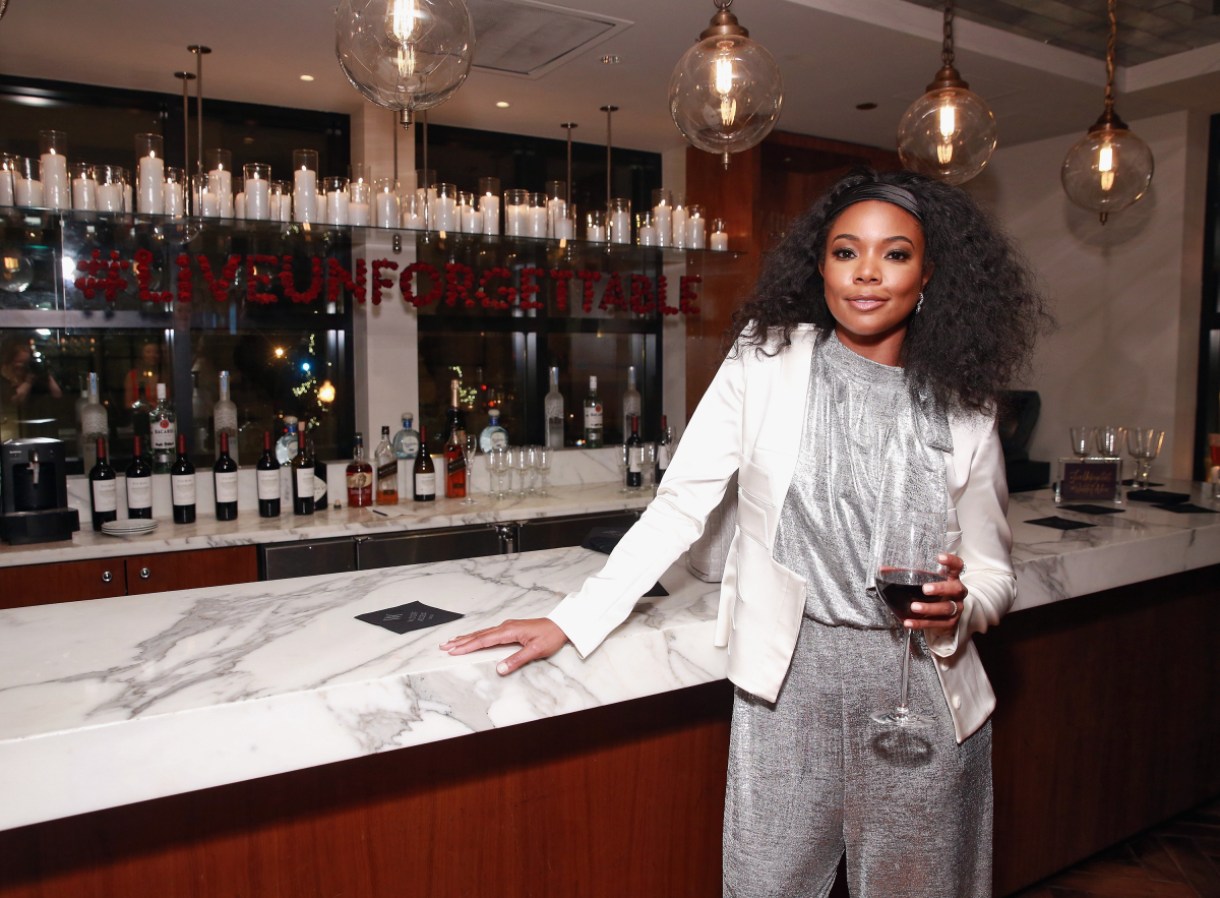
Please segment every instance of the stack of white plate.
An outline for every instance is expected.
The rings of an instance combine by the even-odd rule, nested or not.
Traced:
[[[114,536],[125,536],[140,535],[152,532],[156,529],[158,521],[150,519],[130,519],[126,520],[119,520],[103,523],[101,529],[103,533]]]

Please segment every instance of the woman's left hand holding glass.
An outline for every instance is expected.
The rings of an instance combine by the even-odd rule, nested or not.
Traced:
[[[911,629],[936,630],[953,630],[957,627],[968,591],[960,579],[966,565],[959,556],[942,552],[937,559],[944,570],[945,580],[926,584],[922,588],[929,601],[911,603],[911,612],[922,616],[904,620],[904,626]]]

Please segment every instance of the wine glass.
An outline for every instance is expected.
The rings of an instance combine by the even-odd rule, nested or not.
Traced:
[[[528,472],[528,494],[533,495],[538,494],[538,454],[541,447],[537,445],[531,445],[523,448],[526,459],[526,465]]]
[[[923,584],[945,580],[944,571],[938,561],[939,548],[921,520],[915,519],[883,523],[884,530],[877,542],[877,556],[874,566],[875,585],[878,593],[895,616],[900,626],[904,620],[921,617],[910,610],[913,601],[938,601],[925,596],[922,591]],[[923,727],[932,723],[933,717],[913,712],[908,708],[908,687],[912,630],[903,627],[903,649],[899,699],[895,709],[875,712],[870,716],[873,721],[888,726]]]
[[[494,476],[496,484],[493,498],[500,500],[506,498],[505,480],[510,469],[510,456],[508,446],[494,445],[487,454],[487,462],[490,474]]]
[[[553,450],[549,447],[543,446],[536,447],[536,466],[540,476],[540,486],[538,491],[538,495],[543,496],[549,495],[548,479],[553,455]]]
[[[631,491],[626,484],[626,478],[630,463],[630,448],[624,443],[619,446],[619,452],[618,461],[620,470],[619,487],[619,493],[630,493]]]
[[[1129,454],[1136,460],[1136,469],[1133,479],[1133,487],[1137,489],[1147,489],[1152,463],[1157,457],[1162,447],[1165,431],[1148,428],[1131,428],[1127,433],[1127,447]]]
[[[1094,442],[1096,427],[1078,425],[1070,427],[1070,434],[1072,450],[1075,455],[1082,459],[1088,456],[1091,444]]]
[[[516,473],[518,486],[517,493],[518,497],[525,498],[528,494],[529,455],[527,446],[520,446],[513,450],[511,456],[511,466]]]
[[[468,432],[465,437],[465,461],[467,470],[466,483],[466,495],[462,500],[462,504],[475,504],[476,500],[473,495],[475,491],[475,463],[479,448],[478,435]]]
[[[1096,428],[1096,447],[1099,455],[1109,458],[1120,456],[1126,433],[1126,428],[1119,426],[1103,426]]]

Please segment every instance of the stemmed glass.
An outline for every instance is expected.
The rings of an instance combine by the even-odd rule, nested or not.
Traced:
[[[626,485],[626,477],[630,461],[629,457],[630,449],[625,443],[619,446],[619,456],[618,460],[620,469],[619,488],[619,493],[626,493],[633,492]]]
[[[512,467],[516,473],[518,485],[517,496],[524,499],[528,494],[529,460],[528,446],[521,446],[513,450],[511,460]]]
[[[1096,447],[1099,455],[1109,458],[1114,458],[1121,454],[1127,428],[1119,426],[1103,426],[1096,429]]]
[[[1087,457],[1094,439],[1096,427],[1079,425],[1070,427],[1070,435],[1073,453],[1081,459]]]
[[[495,500],[501,500],[507,497],[505,481],[510,469],[510,454],[507,446],[494,445],[487,454],[487,461],[490,473],[494,476],[496,484],[494,495]]]
[[[938,561],[939,548],[920,520],[908,520],[883,523],[884,531],[877,543],[877,558],[874,564],[874,577],[877,591],[899,622],[921,616],[911,612],[910,606],[913,601],[937,601],[925,596],[922,591],[923,584],[945,580],[944,572]],[[910,711],[908,704],[908,689],[912,631],[904,626],[902,666],[898,704],[893,710],[873,712],[872,721],[888,726],[923,727],[932,723],[933,718]]]
[[[1136,469],[1133,479],[1133,487],[1137,489],[1147,489],[1152,463],[1157,457],[1162,447],[1165,431],[1148,428],[1130,428],[1127,433],[1127,447],[1129,454],[1136,460]]]
[[[548,489],[548,480],[552,457],[552,449],[546,446],[538,446],[533,448],[535,449],[535,462],[536,468],[540,475],[540,486],[538,491],[538,495],[543,496],[549,495]]]
[[[475,461],[479,450],[478,435],[468,432],[465,437],[465,461],[467,470],[466,483],[466,495],[462,500],[462,504],[475,504],[476,500],[473,495],[475,491]]]

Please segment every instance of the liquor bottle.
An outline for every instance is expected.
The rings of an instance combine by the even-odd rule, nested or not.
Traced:
[[[631,490],[641,489],[642,485],[643,443],[639,434],[639,416],[632,414],[629,419],[629,435],[625,441],[627,454],[626,487]]]
[[[632,416],[640,417],[642,408],[641,396],[636,387],[636,370],[634,366],[628,366],[628,386],[622,397],[624,442],[626,442],[626,436],[630,433],[631,425],[630,420]]]
[[[264,431],[264,451],[256,466],[256,475],[259,516],[265,518],[278,517],[281,512],[280,464],[275,455],[271,431]]]
[[[142,455],[143,445],[142,438],[138,435],[133,438],[133,458],[125,473],[128,511],[128,518],[135,518],[152,519],[152,469]]]
[[[444,447],[444,455],[446,464],[445,473],[445,497],[450,498],[456,498],[461,499],[466,497],[466,485],[467,471],[465,455],[465,432],[452,427]]]
[[[284,416],[285,431],[277,442],[275,451],[277,459],[282,466],[290,464],[298,449],[298,419],[292,416]]]
[[[198,378],[199,372],[193,370],[191,374],[192,380],[191,406],[192,412],[191,418],[195,432],[194,440],[197,452],[207,451],[213,444],[212,437],[208,425],[212,417],[212,410],[209,404],[209,398],[199,385]]]
[[[228,432],[229,438],[230,456],[236,464],[240,464],[238,446],[238,422],[237,407],[230,397],[230,376],[228,371],[220,371],[219,376],[219,398],[212,409],[213,427],[217,442],[217,457],[219,457],[219,434]]]
[[[494,446],[509,446],[508,432],[499,423],[500,410],[496,407],[488,410],[489,418],[489,423],[481,432],[479,438],[480,449],[485,453],[489,453]]]
[[[238,513],[238,467],[229,454],[229,435],[222,431],[219,435],[220,453],[213,466],[215,497],[215,515],[217,520],[224,521],[236,520]]]
[[[389,426],[383,425],[381,429],[381,437],[374,454],[374,463],[376,474],[376,505],[395,505],[398,501],[398,470],[397,457],[391,444]]]
[[[660,432],[656,449],[655,483],[660,484],[668,467],[674,445],[674,429],[667,424],[667,416],[662,414]]]
[[[564,446],[565,413],[564,398],[559,389],[559,367],[551,367],[549,371],[549,389],[544,398],[544,415],[546,420],[545,445],[553,449],[560,449]]]
[[[392,445],[394,454],[398,459],[414,459],[418,453],[420,442],[419,434],[413,428],[413,414],[409,412],[403,412],[401,416],[402,422],[402,428],[395,434]]]
[[[314,460],[309,448],[304,428],[297,431],[298,450],[291,460],[293,500],[293,513],[299,515],[313,515],[315,501]]]
[[[355,433],[353,456],[346,468],[346,479],[347,501],[349,507],[367,507],[373,505],[373,468],[365,458],[362,432]]]
[[[460,381],[455,378],[450,380],[450,404],[447,410],[446,419],[446,430],[451,438],[456,431],[458,443],[464,446],[466,431],[465,419],[460,403]]]
[[[170,482],[173,519],[175,523],[184,524],[194,523],[196,519],[196,487],[195,468],[187,456],[185,434],[177,434],[177,454],[170,471]]]
[[[101,531],[102,524],[117,520],[117,475],[107,459],[106,441],[99,437],[96,441],[94,449],[97,460],[88,474],[92,511],[92,526],[95,531]]]
[[[84,461],[85,470],[91,470],[97,459],[97,442],[99,438],[108,439],[108,416],[106,408],[100,402],[98,374],[90,371],[87,378],[86,401],[81,409],[80,420],[80,429],[82,436],[82,457]]]
[[[592,374],[589,378],[589,392],[584,401],[584,439],[586,448],[600,448],[603,444],[603,407],[597,392],[597,376]]]
[[[145,440],[149,439],[150,425],[150,414],[151,408],[146,398],[146,388],[142,379],[136,386],[136,397],[129,409],[131,420],[133,435],[138,436]]]
[[[419,450],[414,463],[413,472],[413,501],[433,501],[436,497],[436,482],[435,467],[426,443],[426,428],[421,425],[421,438]]]
[[[153,459],[152,468],[154,473],[169,473],[172,465],[176,440],[176,419],[172,404],[168,401],[165,383],[157,383],[156,388],[157,403],[150,415],[150,440]]]

